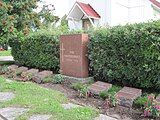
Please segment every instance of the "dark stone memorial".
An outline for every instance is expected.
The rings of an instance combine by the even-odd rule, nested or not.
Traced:
[[[89,75],[89,71],[87,53],[87,46],[89,41],[88,36],[87,34],[75,34],[73,35],[62,35],[60,38],[60,70],[62,75],[73,77],[80,78],[87,78]]]

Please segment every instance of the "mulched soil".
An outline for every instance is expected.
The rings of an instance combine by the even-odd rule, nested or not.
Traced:
[[[112,108],[105,108],[105,104],[104,100],[96,98],[90,97],[86,99],[86,98],[79,97],[79,95],[77,91],[69,87],[68,85],[64,84],[55,84],[47,83],[45,84],[41,84],[41,86],[62,92],[70,101],[71,102],[75,103],[80,105],[89,106],[99,109],[99,110],[101,114],[105,114],[112,117],[117,118],[119,120],[153,120],[155,119],[144,118],[142,115],[143,113],[144,112],[138,109],[127,108],[125,107],[119,106]],[[160,120],[160,119],[156,119],[156,120]]]

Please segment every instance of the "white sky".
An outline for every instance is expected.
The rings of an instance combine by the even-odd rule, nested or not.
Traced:
[[[68,8],[68,4],[69,6],[68,0],[42,0],[48,4],[53,4],[54,5],[56,10],[55,9],[55,14],[59,16],[59,17],[63,17],[66,13],[67,15],[69,11]]]

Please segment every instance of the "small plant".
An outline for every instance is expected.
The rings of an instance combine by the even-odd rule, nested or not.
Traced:
[[[26,77],[26,81],[27,79],[28,81],[32,79],[33,75],[32,73],[28,73]]]
[[[16,76],[20,76],[22,72],[21,70],[17,70],[14,75]]]
[[[108,100],[109,98],[110,104],[111,107],[115,107],[118,103],[116,95],[116,93],[113,94],[115,95],[110,94]]]
[[[88,84],[77,83],[73,83],[75,84],[72,84],[72,88],[78,91],[79,95],[79,97],[83,97],[88,98],[89,95],[88,90]]]
[[[108,94],[108,97],[105,101],[103,107],[105,107],[105,109],[108,109],[112,107],[116,107],[118,103],[116,95],[116,94],[115,92],[113,96],[113,94]]]
[[[100,98],[104,99],[105,100],[107,98],[109,98],[109,96],[114,96],[116,92],[117,93],[121,88],[120,86],[113,85],[112,88],[111,87],[108,91],[104,91],[99,94]]]
[[[154,95],[150,95],[149,97],[148,95],[148,99],[145,107],[144,114],[145,117],[150,117],[151,116],[155,118],[158,117],[160,117],[160,104],[159,106],[155,99],[155,96]]]
[[[65,81],[64,80],[64,79],[62,75],[60,74],[55,74],[57,75],[52,75],[43,79],[43,82],[47,83],[52,82],[54,84],[60,84]]]
[[[64,80],[64,79],[62,75],[61,74],[58,74],[54,75],[53,79],[54,78],[52,82],[55,84],[60,84],[65,81]]]
[[[0,74],[4,74],[8,72],[8,66],[4,65],[2,66],[0,66]]]
[[[148,98],[147,99],[147,94],[143,94],[143,95],[139,97],[135,100],[134,101],[134,106],[140,108],[144,108],[144,107],[147,102]]]

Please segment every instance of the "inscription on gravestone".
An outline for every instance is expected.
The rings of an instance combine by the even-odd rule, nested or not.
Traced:
[[[88,64],[87,51],[88,39],[88,35],[86,34],[76,34],[74,35],[62,35],[60,38],[60,64],[61,74],[68,76],[82,78],[88,77]]]

